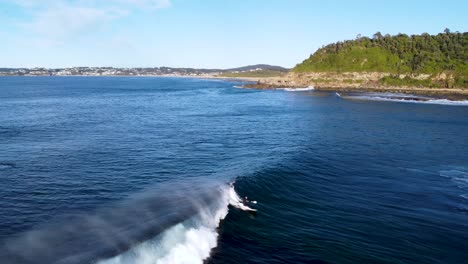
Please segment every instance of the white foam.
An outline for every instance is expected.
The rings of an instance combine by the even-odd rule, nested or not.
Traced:
[[[300,88],[280,88],[278,89],[283,90],[291,92],[295,92],[308,91],[314,90],[316,89],[312,86],[308,86],[310,87]]]
[[[343,98],[358,99],[366,100],[381,101],[398,102],[409,103],[430,104],[448,105],[463,106],[468,106],[468,100],[464,100],[456,101],[445,99],[430,99],[422,98],[426,100],[422,100],[400,99],[395,98],[391,98],[383,96],[346,96]],[[342,96],[337,93],[337,95],[341,97]],[[407,96],[405,97],[409,97],[411,96]]]
[[[223,191],[219,199],[214,205],[207,207],[200,207],[197,215],[168,229],[153,239],[143,242],[124,253],[113,258],[97,262],[97,264],[197,264],[202,264],[204,260],[208,258],[212,249],[217,246],[217,240],[218,236],[217,229],[221,220],[225,218],[228,212],[228,206],[231,202],[232,192],[235,192],[233,187],[223,187]]]
[[[231,186],[229,190],[229,204],[239,209],[246,211],[255,211],[255,209],[253,209],[245,205],[242,201],[242,200],[236,192],[233,186]]]

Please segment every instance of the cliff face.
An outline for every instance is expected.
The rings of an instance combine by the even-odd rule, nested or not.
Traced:
[[[437,75],[421,74],[403,74],[397,75],[384,72],[344,72],[340,73],[332,72],[320,72],[300,73],[290,72],[284,82],[294,85],[307,86],[344,88],[351,87],[357,88],[362,87],[381,87],[396,86],[420,88],[454,88],[456,80],[453,74],[447,74],[443,72]]]
[[[289,80],[301,85],[310,85],[318,87],[322,86],[343,88],[341,87],[359,87],[365,84],[372,84],[377,85],[379,80],[382,78],[390,75],[389,73],[375,72],[346,72],[342,73],[330,72],[321,72],[299,73],[291,72],[288,76]]]
[[[389,77],[393,77],[401,79],[410,78],[420,81],[438,81],[442,82],[453,77],[444,73],[434,76],[429,75],[427,74],[409,75],[402,74],[398,76],[395,76],[390,73],[382,72],[344,72],[340,73],[334,72],[312,72],[304,73],[291,72],[283,77],[269,78],[258,79],[259,84],[269,85],[272,87],[304,87],[308,86],[325,87],[335,87],[339,88],[350,87],[375,86],[385,86],[381,82],[382,79]]]
[[[300,73],[290,72],[286,76],[279,78],[267,78],[259,79],[256,86],[260,88],[290,87],[306,87],[310,86],[321,87],[335,87],[339,88],[348,87],[358,87],[363,85],[372,83],[377,84],[379,79],[386,76],[389,76],[389,73],[378,73],[380,72],[366,73],[351,72],[345,73],[321,72]]]

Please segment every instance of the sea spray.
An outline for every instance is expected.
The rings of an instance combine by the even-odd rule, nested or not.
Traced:
[[[235,202],[231,198],[234,189],[223,185],[219,199],[209,206],[200,207],[197,214],[183,222],[175,225],[153,239],[146,241],[124,253],[108,260],[99,261],[97,264],[164,264],[203,263],[203,261],[209,257],[211,249],[217,246],[217,240],[218,236],[217,229],[221,220],[225,218],[228,212],[228,206],[231,202]]]
[[[178,262],[173,262],[182,255],[195,257],[201,261],[207,258],[211,249],[216,246],[217,237],[216,228],[221,220],[226,216],[228,208],[228,186],[220,183],[197,182],[192,180],[178,183],[163,184],[142,193],[110,208],[95,211],[88,214],[73,216],[56,220],[46,226],[40,227],[7,240],[3,241],[0,247],[0,258],[3,263],[65,263],[69,264],[80,263],[94,263],[108,259],[113,263],[187,263],[183,258]]]

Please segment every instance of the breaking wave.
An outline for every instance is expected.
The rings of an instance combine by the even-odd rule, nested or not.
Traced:
[[[280,88],[278,89],[287,91],[291,92],[294,92],[309,91],[315,90],[315,87],[311,86],[303,88]]]
[[[348,99],[364,100],[396,102],[411,103],[432,104],[447,105],[464,106],[468,106],[468,100],[463,100],[457,101],[445,99],[438,99],[429,97],[412,95],[405,94],[389,93],[375,93],[353,94],[347,94],[343,95],[338,93],[335,94],[341,98]]]
[[[208,258],[212,249],[217,246],[218,235],[217,230],[221,220],[227,216],[229,204],[242,209],[240,197],[235,193],[233,185],[221,184],[186,184],[168,186],[147,192],[126,202],[109,209],[100,211],[90,215],[76,217],[68,221],[64,219],[54,224],[25,233],[13,239],[5,241],[0,248],[0,258],[8,263],[68,263],[125,264],[136,263],[140,264],[153,263],[161,264],[194,263],[201,263]]]
[[[217,240],[218,236],[217,229],[221,221],[225,218],[228,213],[228,204],[245,211],[254,210],[244,204],[232,185],[224,187],[220,198],[212,206],[204,208],[200,208],[200,212],[193,217],[168,229],[155,238],[145,242],[120,255],[113,258],[98,262],[97,264],[184,264],[194,264],[198,263],[202,264],[204,260],[209,257],[211,249],[217,246]]]
[[[200,212],[193,217],[181,223],[174,225],[153,239],[146,241],[122,254],[107,260],[97,262],[97,264],[128,264],[132,263],[147,264],[154,264],[202,263],[209,255],[212,248],[216,247],[218,234],[216,229],[222,219],[224,219],[228,211],[228,201],[225,193],[223,193],[221,198],[212,206],[205,208],[200,208]]]

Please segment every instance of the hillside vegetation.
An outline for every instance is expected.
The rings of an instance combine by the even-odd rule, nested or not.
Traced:
[[[242,72],[254,70],[274,71],[283,72],[287,72],[290,70],[288,69],[283,67],[265,64],[255,64],[257,65],[252,65],[234,68],[223,70],[225,71],[232,72],[237,71]]]
[[[355,40],[351,40],[330,44],[321,48],[302,63],[297,65],[292,71],[297,73],[312,72],[383,72],[393,74],[381,81],[390,85],[405,85],[416,81],[410,77],[421,75],[428,75],[428,81],[425,81],[428,86],[436,86],[440,84],[431,81],[443,75],[452,82],[439,85],[450,86],[468,87],[466,79],[468,75],[468,33],[451,32],[447,29],[442,33],[433,36],[426,33],[419,35],[413,35],[399,34],[394,36],[388,35],[383,35],[379,32],[374,34],[372,38],[358,36]]]
[[[224,77],[231,77],[236,78],[241,77],[256,78],[277,77],[284,76],[286,73],[284,71],[270,70],[258,70],[256,71],[235,72],[228,72],[220,74],[219,76]]]

